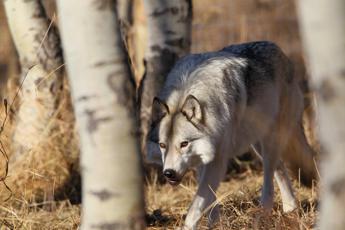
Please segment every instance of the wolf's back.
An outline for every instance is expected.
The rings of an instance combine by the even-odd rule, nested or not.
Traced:
[[[240,57],[242,57],[252,61],[255,61],[263,64],[272,66],[272,64],[277,64],[274,62],[277,62],[286,61],[286,57],[282,51],[275,43],[267,41],[258,41],[256,42],[252,42],[239,44],[231,45],[222,49],[221,51],[223,51],[231,53]]]
[[[285,94],[283,88],[283,100],[287,103],[297,103],[301,102],[303,105],[303,95],[297,77],[294,72],[292,64],[279,47],[273,43],[268,41],[258,41],[225,47],[222,51],[225,51],[247,59],[259,64],[265,70],[266,74],[283,75],[274,77],[283,81],[283,83],[287,87]],[[298,113],[297,126],[293,129],[290,137],[287,142],[287,147],[283,153],[282,156],[295,176],[300,177],[302,183],[306,185],[311,185],[312,181],[317,179],[316,153],[307,141],[304,130],[302,119],[302,114],[304,106],[302,106],[302,111],[292,111]],[[287,117],[284,119],[292,119]],[[280,77],[285,76],[284,79]],[[295,108],[294,106],[289,108]]]

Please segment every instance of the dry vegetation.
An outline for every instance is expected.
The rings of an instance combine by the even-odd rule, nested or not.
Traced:
[[[221,206],[222,212],[220,222],[214,229],[312,229],[315,223],[317,202],[316,201],[316,194],[314,189],[308,189],[298,186],[298,182],[294,184],[300,204],[300,209],[292,213],[286,214],[282,212],[281,200],[277,192],[276,203],[273,212],[270,214],[264,213],[260,207],[259,203],[262,181],[262,173],[248,169],[241,173],[232,175],[230,181],[224,181],[221,185],[217,194],[218,199],[217,201]],[[195,191],[195,184],[193,180],[189,178],[181,185],[175,188],[167,185],[160,185],[152,182],[147,185],[147,204],[148,208],[150,229],[171,229],[182,224],[186,209],[190,203]],[[205,217],[199,229],[207,229],[206,218]]]
[[[9,173],[6,181],[12,191],[7,190],[5,186],[0,184],[0,229],[76,229],[80,224],[80,182],[78,160],[78,139],[76,134],[67,90],[58,110],[52,117],[50,125],[55,126],[55,131],[47,141],[46,149],[37,146],[15,161],[10,163]],[[236,0],[232,1],[220,0],[194,0],[194,12],[192,52],[199,52],[217,49],[229,44],[252,40],[272,40],[279,44],[294,62],[301,79],[305,79],[304,66],[293,0]],[[262,183],[262,174],[260,170],[255,170],[246,163],[240,163],[241,172],[231,173],[222,184],[217,194],[218,200],[222,208],[221,220],[215,229],[309,229],[314,228],[317,217],[317,188],[305,188],[295,181],[294,185],[300,205],[299,210],[289,214],[283,214],[279,194],[277,193],[275,207],[271,214],[263,213],[259,205],[260,190]],[[146,184],[147,220],[150,229],[173,229],[182,223],[195,190],[195,182],[192,176],[186,177],[182,184],[176,187],[156,182],[157,178],[153,176]],[[16,89],[15,79],[18,73],[15,53],[9,35],[2,6],[0,8],[0,68],[1,98],[8,98],[9,102],[13,99]],[[15,103],[0,138],[8,155],[11,156],[11,137],[15,120],[15,114],[18,103]],[[0,161],[1,173],[5,172],[5,158],[1,156]],[[5,115],[3,106],[1,106],[1,122]],[[311,95],[306,94],[306,103]],[[204,219],[201,226],[207,226]],[[313,143],[313,137],[310,133],[309,137]]]

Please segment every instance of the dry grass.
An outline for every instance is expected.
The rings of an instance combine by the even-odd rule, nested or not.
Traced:
[[[260,206],[259,202],[262,182],[262,172],[247,170],[245,172],[238,174],[232,176],[230,181],[223,182],[217,192],[218,202],[221,207],[221,213],[220,222],[216,225],[214,229],[310,229],[314,228],[317,214],[316,210],[317,206],[317,191],[298,186],[298,182],[294,184],[299,202],[299,206],[298,210],[288,214],[283,213],[281,203],[279,192],[276,191],[276,196],[274,209],[271,214],[264,213]],[[149,229],[155,230],[162,229],[173,229],[183,223],[183,219],[196,189],[193,179],[185,179],[184,183],[175,188],[168,185],[160,185],[156,183],[149,183],[146,187],[147,195],[146,199],[147,205],[147,211],[149,214]],[[200,225],[199,229],[207,229],[206,218],[204,218]]]
[[[15,199],[17,200],[12,200],[10,204],[0,205],[0,223],[1,229],[70,229],[77,229],[80,224],[80,205],[73,205],[68,201],[56,202],[58,201],[35,203],[29,203],[25,200]]]
[[[7,156],[10,158],[9,171],[6,182],[10,189],[9,191],[4,184],[0,183],[0,228],[11,229],[76,229],[80,222],[80,181],[78,169],[79,163],[79,153],[78,140],[74,126],[74,118],[71,107],[68,87],[61,98],[60,104],[56,111],[52,116],[47,128],[53,130],[49,137],[18,157],[14,158],[11,157],[14,153],[11,148],[13,131],[15,126],[15,118],[17,109],[15,105],[10,109],[9,118],[6,122],[4,132],[1,133],[0,140],[4,145]],[[0,158],[2,172],[5,167],[5,157]],[[0,111],[1,121],[3,121],[5,115],[4,106]],[[17,90],[16,86],[9,91],[12,92],[9,98],[14,98],[14,94]]]
[[[230,181],[226,181],[222,183],[217,193],[218,202],[221,206],[221,216],[220,221],[213,229],[314,229],[317,215],[317,190],[298,186],[296,181],[294,185],[299,202],[299,209],[291,213],[287,214],[283,214],[279,192],[276,191],[276,196],[274,209],[271,214],[264,213],[261,209],[259,203],[260,193],[262,182],[262,172],[247,170],[242,173],[238,174],[232,176]],[[8,227],[10,229],[77,229],[80,223],[80,204],[71,204],[70,200],[56,201],[42,200],[39,202],[30,202],[22,198],[12,198],[11,200],[0,205],[0,225]],[[181,185],[173,187],[167,184],[159,184],[155,179],[145,185],[146,196],[148,229],[154,230],[173,229],[181,225],[195,191],[195,182],[191,176],[187,176]],[[207,229],[205,217],[200,224],[200,229]]]

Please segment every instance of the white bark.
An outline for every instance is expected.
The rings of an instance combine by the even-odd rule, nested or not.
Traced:
[[[126,54],[121,39],[115,8],[114,1],[84,0],[59,0],[58,5],[59,19],[61,27],[62,38],[66,61],[72,89],[72,96],[81,140],[82,194],[82,229],[142,229],[144,220],[142,178],[140,167],[140,160],[136,144],[133,107],[134,97],[134,84],[130,76],[130,71]]]
[[[345,116],[345,0],[335,0],[331,1],[323,0],[300,0],[298,1],[300,19],[302,28],[302,33],[309,60],[309,65],[312,76],[313,84],[318,94],[318,100],[321,144],[325,153],[321,167],[321,183],[322,181],[321,202],[320,228],[336,230],[345,229],[345,153],[345,124],[344,120]]]
[[[34,0],[29,1],[21,0],[3,0],[9,25],[14,42],[19,55],[22,69],[22,75],[23,85],[21,91],[21,105],[17,117],[17,124],[14,135],[14,140],[15,156],[18,156],[34,147],[47,137],[50,133],[51,129],[48,125],[51,117],[55,111],[59,98],[59,94],[62,87],[62,72],[58,70],[62,63],[62,57],[59,38],[55,28],[51,26],[40,0]]]
[[[146,138],[149,126],[151,114],[151,107],[153,98],[158,92],[162,86],[168,73],[178,59],[190,52],[191,38],[192,8],[192,0],[186,0],[165,1],[157,0],[145,0],[144,3],[148,24],[148,42],[145,57],[145,74],[141,83],[139,91],[140,109],[140,122],[141,144],[141,150],[145,156],[146,154]]]

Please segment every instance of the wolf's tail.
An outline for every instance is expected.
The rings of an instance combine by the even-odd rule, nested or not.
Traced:
[[[300,179],[300,182],[307,186],[311,186],[312,182],[319,179],[316,157],[317,157],[316,151],[308,144],[302,125],[300,124],[294,129],[291,135],[286,148],[283,154],[284,162],[286,162],[293,173],[296,177]]]

